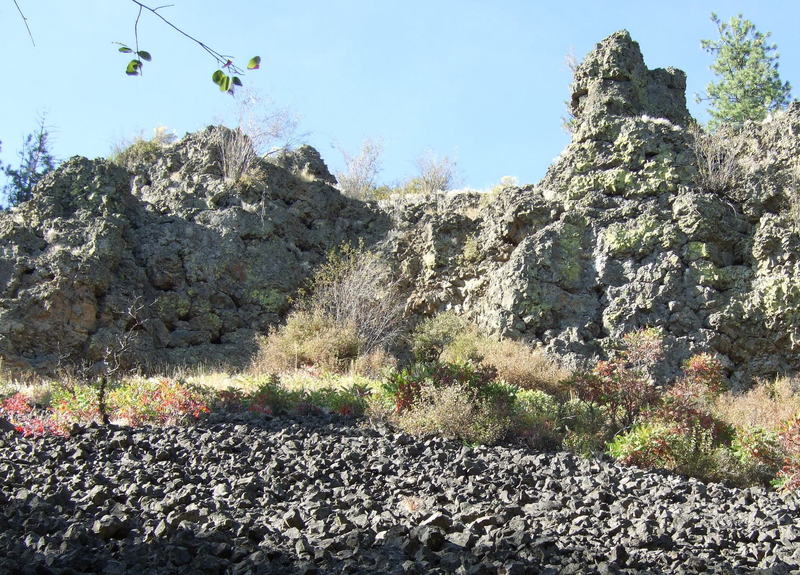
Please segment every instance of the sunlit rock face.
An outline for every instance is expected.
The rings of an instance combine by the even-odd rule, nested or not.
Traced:
[[[800,362],[800,105],[796,104],[764,122],[747,124],[716,141],[697,134],[685,105],[685,74],[675,69],[648,70],[638,44],[623,30],[601,41],[577,68],[571,90],[572,140],[538,185],[510,186],[490,192],[444,192],[365,203],[342,196],[317,150],[306,146],[269,161],[259,159],[247,178],[226,179],[213,129],[189,136],[128,171],[104,161],[73,158],[43,180],[31,201],[0,216],[0,353],[7,364],[53,367],[68,357],[98,362],[124,336],[129,343],[131,361],[148,364],[246,361],[255,347],[255,337],[281,321],[290,307],[289,299],[333,246],[361,241],[385,254],[400,277],[409,323],[448,309],[463,313],[495,336],[521,339],[543,348],[577,366],[603,355],[605,342],[637,328],[656,326],[664,330],[668,351],[662,377],[674,375],[688,356],[704,350],[718,354],[737,386],[758,377],[798,370]]]

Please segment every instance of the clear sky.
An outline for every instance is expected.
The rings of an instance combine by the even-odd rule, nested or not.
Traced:
[[[546,2],[527,0],[313,0],[302,1],[174,0],[161,14],[218,51],[234,55],[241,65],[256,53],[262,57],[262,69],[244,76],[245,86],[297,116],[304,141],[316,147],[334,172],[343,166],[340,148],[356,153],[365,137],[381,141],[384,147],[381,183],[393,184],[414,174],[416,158],[428,150],[457,160],[462,186],[489,187],[505,176],[516,176],[522,184],[536,182],[570,139],[561,127],[571,74],[564,60],[569,53],[579,60],[601,39],[624,27],[641,46],[648,68],[675,66],[688,73],[688,104],[695,117],[705,120],[703,109],[693,98],[712,78],[708,67],[713,58],[700,49],[700,40],[719,36],[709,17],[712,10],[725,20],[740,12],[779,45],[781,78],[792,82],[794,97],[800,96],[800,3],[796,0],[649,1],[645,0]],[[126,59],[112,42],[132,43],[137,7],[129,0],[18,0],[31,28],[37,46],[33,47],[12,0],[0,0],[0,45],[4,51],[0,162],[14,162],[25,134],[33,130],[40,114],[46,114],[56,156],[63,160],[72,155],[107,156],[114,145],[139,135],[149,137],[156,126],[166,126],[180,136],[213,123],[234,121],[235,102],[210,82],[216,64],[197,46],[145,12],[139,26],[140,46],[154,55],[139,79],[124,76]]]

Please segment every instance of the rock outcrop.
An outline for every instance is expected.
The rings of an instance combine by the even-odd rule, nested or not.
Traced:
[[[49,366],[70,355],[96,361],[124,336],[139,360],[160,363],[246,359],[256,336],[280,320],[288,308],[287,299],[333,245],[362,238],[394,261],[407,295],[407,312],[411,320],[449,309],[460,311],[497,336],[525,339],[577,364],[600,355],[607,339],[647,325],[664,329],[669,352],[664,375],[671,375],[692,352],[713,351],[723,359],[735,384],[800,368],[800,104],[764,122],[746,124],[725,138],[704,136],[694,128],[685,103],[685,76],[678,69],[648,70],[637,43],[623,30],[602,41],[576,70],[570,106],[574,118],[572,141],[538,185],[505,188],[493,193],[453,192],[386,200],[376,205],[343,198],[318,153],[308,146],[258,166],[258,175],[235,184],[224,179],[212,130],[193,135],[166,149],[155,164],[140,166],[131,174],[104,161],[72,159],[41,183],[32,201],[0,216],[0,353],[9,363]]]
[[[761,124],[747,124],[730,137],[710,137],[702,146],[686,109],[682,71],[646,69],[638,45],[623,31],[602,41],[577,69],[572,89],[573,139],[539,185],[505,189],[493,194],[462,193],[396,200],[382,205],[393,221],[390,251],[401,263],[410,290],[409,309],[424,315],[454,307],[497,335],[528,340],[578,364],[602,353],[605,340],[647,325],[664,329],[669,351],[664,376],[673,375],[691,353],[713,350],[726,362],[735,383],[800,368],[800,271],[798,267],[800,166],[795,159],[800,151],[800,105],[795,103],[785,112]],[[714,172],[731,170],[728,182]]]
[[[146,365],[204,362],[242,363],[253,352],[256,334],[279,322],[289,305],[287,300],[331,248],[348,239],[380,237],[382,216],[343,196],[329,184],[334,180],[314,149],[303,147],[273,163],[261,162],[259,179],[233,185],[222,177],[212,128],[165,149],[159,160],[133,176],[107,161],[72,158],[43,181],[32,200],[0,218],[0,352],[7,363],[46,368],[77,359],[95,362],[125,346],[128,361]]]

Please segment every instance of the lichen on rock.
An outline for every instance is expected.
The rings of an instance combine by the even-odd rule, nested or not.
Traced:
[[[291,296],[335,245],[362,240],[382,253],[397,271],[409,325],[447,309],[463,314],[493,335],[524,340],[578,366],[599,357],[608,339],[641,327],[660,327],[668,349],[662,376],[675,375],[685,357],[702,350],[718,354],[735,385],[800,368],[800,111],[798,103],[760,123],[747,123],[735,131],[735,177],[710,186],[701,169],[702,154],[685,105],[685,75],[676,69],[648,70],[638,44],[623,30],[601,41],[576,69],[569,106],[574,117],[572,141],[538,185],[505,186],[490,193],[444,192],[365,203],[343,197],[318,152],[306,146],[268,161],[257,159],[253,171],[236,181],[224,177],[212,127],[162,149],[155,162],[137,164],[133,174],[103,160],[71,159],[41,182],[32,201],[0,215],[0,354],[7,363],[46,368],[67,354],[96,361],[122,336],[135,332],[135,360],[153,364],[247,359],[257,336],[283,319]],[[133,322],[128,312],[135,303],[140,317]]]

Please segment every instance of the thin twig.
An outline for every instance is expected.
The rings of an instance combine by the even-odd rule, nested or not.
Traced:
[[[27,30],[29,36],[34,47],[36,46],[31,30],[28,24],[28,20],[27,19],[16,0],[13,0],[16,7],[22,19]]]
[[[212,49],[208,45],[187,33],[160,14],[158,10],[172,5],[161,6],[154,8],[148,6],[137,0],[130,0],[134,3],[139,6],[140,10],[143,9],[148,10],[169,26],[179,33],[197,44],[210,55],[222,66],[226,66],[236,73],[242,73],[241,69],[231,63],[231,57],[222,54]]]
[[[138,26],[142,12],[142,7],[140,4],[134,27],[135,41],[136,54],[138,59],[139,48]]]

